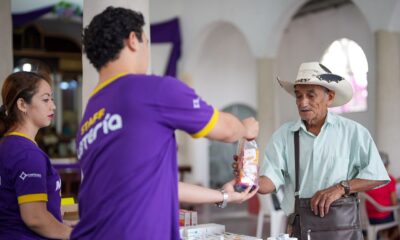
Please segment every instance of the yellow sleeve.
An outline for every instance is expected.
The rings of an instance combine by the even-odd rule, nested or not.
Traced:
[[[44,193],[39,193],[41,194],[32,194],[22,195],[18,197],[18,203],[21,204],[31,202],[43,201],[47,202],[48,200],[48,195]]]
[[[191,135],[194,138],[200,138],[206,136],[215,126],[218,120],[219,116],[219,110],[215,108],[214,109],[213,114],[210,119],[208,123],[205,126],[205,127],[196,133]]]

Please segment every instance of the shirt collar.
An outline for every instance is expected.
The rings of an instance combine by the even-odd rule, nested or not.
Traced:
[[[307,130],[304,123],[301,119],[300,116],[297,121],[294,123],[290,129],[293,132],[298,131],[301,127],[304,131],[308,131]],[[323,129],[325,125],[334,125],[337,121],[337,117],[336,115],[331,113],[328,111],[325,123],[324,124],[322,127]]]
[[[19,132],[13,131],[14,132],[9,132],[3,135],[6,136],[19,136],[27,139],[31,141],[35,144],[37,144],[34,139],[32,139],[25,134]]]

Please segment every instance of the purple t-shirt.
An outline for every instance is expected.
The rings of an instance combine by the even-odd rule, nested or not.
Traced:
[[[73,231],[72,239],[109,239],[174,240],[179,239],[179,211],[177,180],[177,146],[174,133],[176,129],[181,129],[195,137],[201,137],[209,133],[217,121],[218,112],[199,98],[193,90],[178,80],[170,77],[161,77],[145,75],[125,75],[108,80],[103,88],[95,90],[87,105],[77,137],[77,150],[83,173],[83,178],[79,196],[80,221]]]
[[[53,168],[47,155],[32,141],[23,136],[13,135],[4,136],[0,141],[0,239],[17,240],[48,239],[38,235],[27,227],[21,218],[19,204],[40,201],[47,201],[47,210],[57,219],[61,222],[61,214],[60,207],[61,199],[60,195],[61,181],[57,171]]]

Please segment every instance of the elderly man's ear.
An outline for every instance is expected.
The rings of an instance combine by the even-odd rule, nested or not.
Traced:
[[[328,105],[329,107],[332,103],[335,97],[335,92],[330,90],[329,90],[327,94],[328,94]]]

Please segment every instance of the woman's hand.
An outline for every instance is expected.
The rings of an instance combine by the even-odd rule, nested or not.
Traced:
[[[63,223],[68,226],[72,228],[73,228],[78,224],[79,220],[63,220]]]
[[[234,179],[224,184],[223,188],[228,194],[228,202],[231,203],[242,203],[246,201],[252,197],[257,193],[258,189],[258,187],[257,187],[252,190],[252,186],[249,186],[245,191],[241,192],[235,192],[234,187],[235,181]]]

